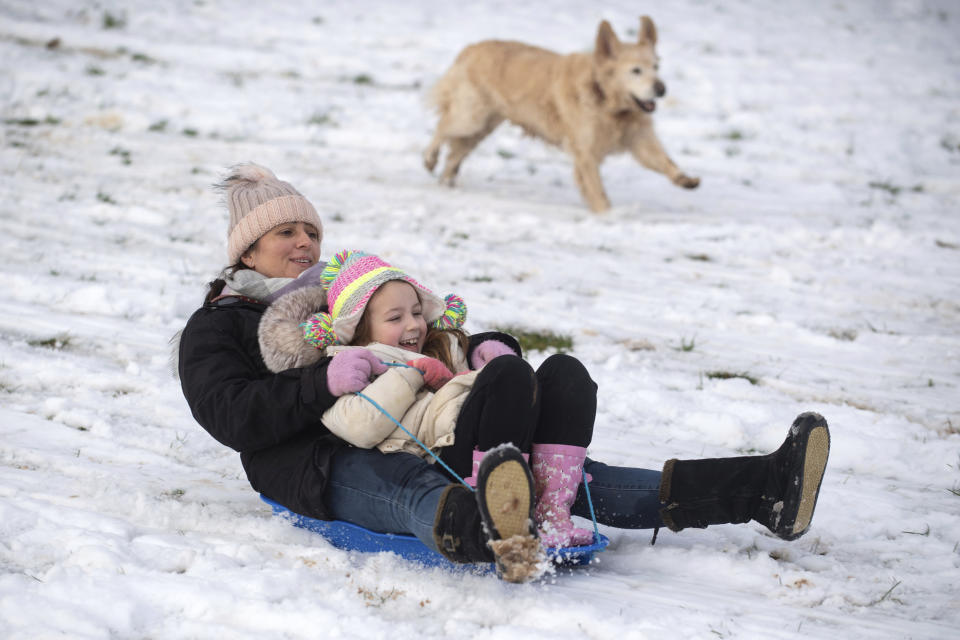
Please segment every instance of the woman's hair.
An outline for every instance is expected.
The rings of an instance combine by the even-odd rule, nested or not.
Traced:
[[[422,353],[426,356],[438,359],[454,373],[456,368],[447,335],[453,335],[459,344],[462,351],[466,354],[469,344],[469,338],[464,330],[456,329],[440,329],[428,326]],[[372,342],[372,334],[367,309],[365,309],[356,327],[353,338],[349,344],[357,346],[363,346]]]
[[[222,291],[226,284],[225,278],[234,274],[239,270],[248,269],[250,268],[242,262],[239,258],[236,263],[224,269],[220,274],[218,278],[208,283],[208,289],[205,298],[205,303],[209,303],[223,292]]]

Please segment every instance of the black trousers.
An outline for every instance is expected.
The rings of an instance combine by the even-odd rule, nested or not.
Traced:
[[[528,454],[533,443],[570,445],[586,447],[592,439],[596,409],[597,386],[579,359],[563,354],[549,356],[536,371],[522,358],[511,356],[503,356],[493,359],[480,371],[458,417],[454,444],[441,450],[440,458],[464,478],[472,472],[472,453],[475,448],[483,451],[510,442]]]

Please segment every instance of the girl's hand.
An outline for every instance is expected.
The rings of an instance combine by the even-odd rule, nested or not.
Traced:
[[[361,348],[345,350],[337,353],[329,363],[326,374],[328,389],[332,395],[339,396],[364,389],[370,382],[373,376],[385,373],[388,367],[384,364],[369,350]]]
[[[454,377],[454,374],[438,359],[427,357],[423,357],[409,361],[406,364],[420,370],[423,375],[425,385],[431,390],[436,391]]]
[[[475,347],[470,356],[470,363],[473,369],[477,370],[481,368],[491,360],[502,355],[518,355],[512,349],[505,344],[497,340],[486,340]]]

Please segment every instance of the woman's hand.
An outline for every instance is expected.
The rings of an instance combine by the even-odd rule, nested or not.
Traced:
[[[481,368],[491,360],[502,355],[518,355],[509,346],[497,340],[486,340],[475,347],[470,357],[470,363],[473,369],[477,370]]]
[[[453,378],[454,374],[438,359],[427,357],[422,357],[417,359],[409,361],[406,364],[419,370],[423,375],[424,381],[426,386],[433,391],[437,390]]]
[[[370,383],[372,376],[383,374],[389,368],[384,364],[369,350],[361,348],[339,351],[328,364],[326,377],[328,389],[332,395],[339,396],[364,389]]]

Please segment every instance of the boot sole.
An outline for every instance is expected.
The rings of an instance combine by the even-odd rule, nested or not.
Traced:
[[[798,441],[794,446],[801,447],[802,459],[796,461],[796,469],[795,492],[791,491],[784,498],[784,518],[781,526],[776,527],[775,532],[782,539],[793,540],[802,536],[809,529],[829,455],[830,443],[829,429],[825,420],[819,414],[807,413],[798,417],[792,428],[797,430],[794,434]],[[788,515],[793,512],[792,522]]]
[[[804,462],[801,496],[796,520],[790,534],[792,538],[799,537],[809,528],[828,458],[830,443],[829,432],[825,425],[813,428],[808,438]]]
[[[498,576],[508,582],[526,582],[539,576],[542,572],[543,551],[533,523],[533,478],[519,451],[512,449],[488,453],[481,463],[478,475],[478,503],[488,538],[488,545],[493,552]]]
[[[530,531],[530,492],[517,489],[531,486],[527,469],[520,463],[514,460],[509,460],[496,466],[488,475],[484,493],[483,509],[488,517],[491,538],[498,539],[510,538],[515,535],[528,535]]]

